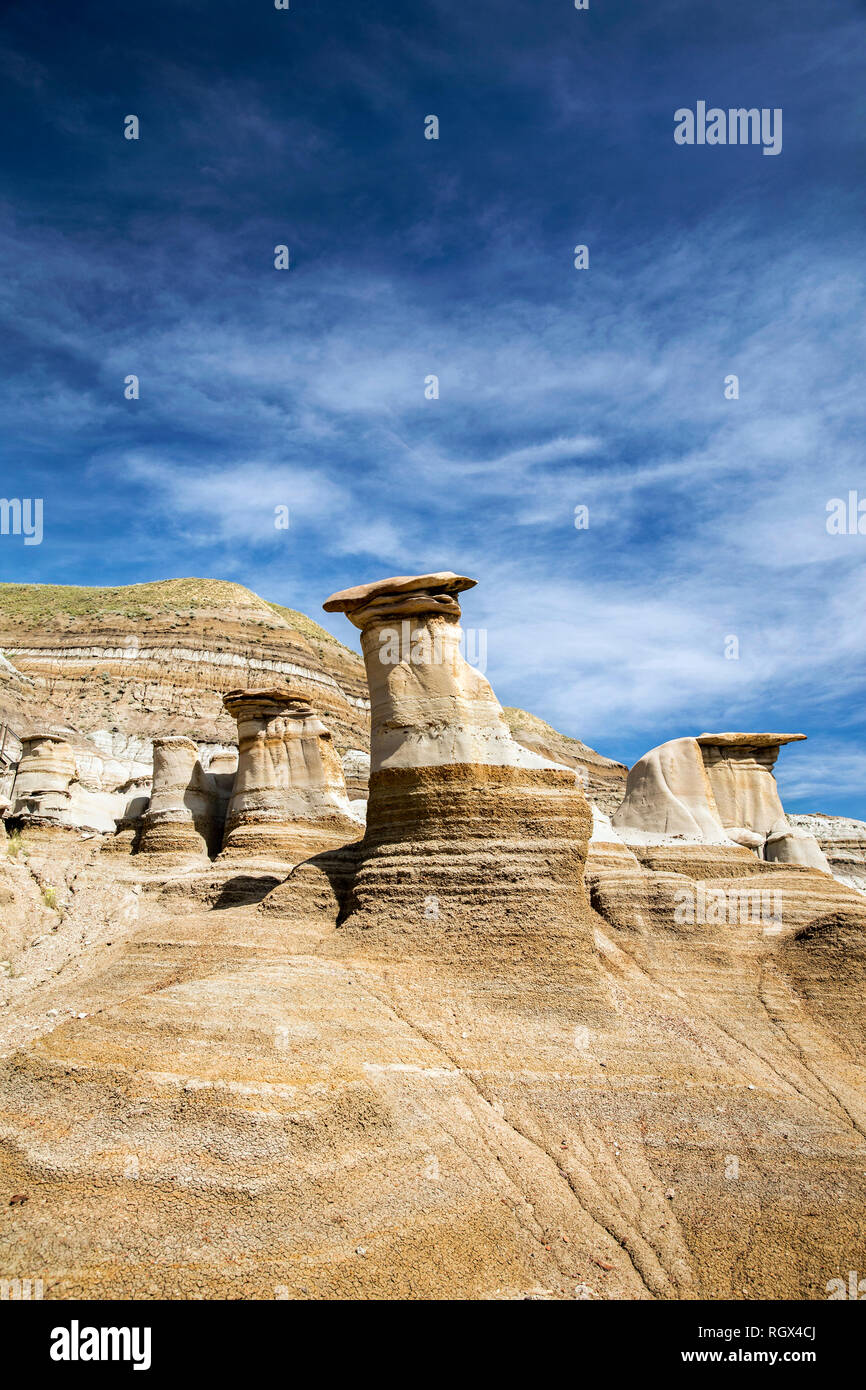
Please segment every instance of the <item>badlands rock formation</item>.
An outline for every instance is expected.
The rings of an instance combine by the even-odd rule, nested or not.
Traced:
[[[503,711],[513,739],[543,758],[559,765],[574,768],[576,775],[576,784],[594,807],[609,817],[618,808],[624,798],[628,771],[625,765],[603,756],[579,740],[563,735],[544,721],[518,708],[505,707]]]
[[[221,800],[225,802],[227,808],[231,799],[239,762],[238,751],[235,747],[230,749],[219,749],[212,753],[208,760],[206,769],[213,781]]]
[[[303,691],[329,729],[338,755],[354,754],[345,776],[351,801],[367,798],[365,752],[369,744],[369,704],[363,660],[306,615],[267,601],[238,584],[207,579],[178,579],[149,584],[101,588],[49,585],[0,584],[0,686],[0,728],[5,720],[16,733],[37,725],[73,731],[73,742],[117,763],[150,771],[154,737],[183,736],[196,740],[204,761],[207,748],[225,747],[237,741],[235,721],[223,706],[223,695],[234,687],[284,683]],[[590,790],[609,812],[621,800],[626,770],[520,710],[506,711],[515,740],[567,766],[586,765]],[[556,748],[551,754],[538,741]]]
[[[217,850],[222,830],[219,790],[201,767],[198,744],[181,736],[154,739],[153,788],[148,808],[144,815],[139,847],[139,852],[206,858]]]
[[[370,767],[369,751],[357,749],[349,749],[343,756],[341,761],[348,794],[352,803],[366,802],[368,794]]]
[[[626,839],[640,844],[663,843],[670,837],[708,845],[741,845],[766,860],[805,865],[829,872],[829,866],[814,837],[788,824],[772,771],[782,745],[806,738],[801,734],[749,733],[720,733],[673,740],[650,751],[629,772],[624,801],[612,817],[612,824]]]
[[[11,816],[25,822],[97,832],[114,832],[118,826],[132,825],[141,815],[149,799],[151,771],[148,765],[103,756],[98,749],[70,731],[43,728],[25,734],[21,741],[21,754],[12,785]]]
[[[789,814],[787,818],[790,824],[796,829],[811,835],[816,839],[830,866],[831,872],[841,882],[866,894],[866,823],[850,818],[817,814]]]
[[[235,721],[223,707],[223,694],[242,685],[291,684],[302,689],[331,730],[338,752],[366,746],[368,734],[367,701],[363,664],[356,654],[303,614],[268,602],[240,585],[223,581],[191,578],[108,588],[0,583],[0,647],[13,670],[0,670],[0,714],[17,730],[23,716],[47,725],[73,728],[115,758],[151,761],[151,739],[171,735],[193,737],[200,747],[232,744],[236,739]]]
[[[831,1007],[847,1015],[844,1030],[852,1047],[863,1021],[859,996],[866,904],[845,877],[836,881],[815,836],[786,818],[772,771],[782,744],[803,740],[804,735],[723,733],[671,741],[650,752],[630,770],[625,801],[609,822],[598,816],[586,874],[592,905],[612,924],[624,930],[681,934],[690,927],[696,940],[715,938],[720,929],[750,927],[784,951],[791,971],[800,959],[819,960],[819,973],[835,955],[839,957],[839,996]],[[841,979],[847,977],[852,993],[845,999]],[[813,979],[811,1006],[818,1008]]]
[[[225,707],[237,721],[239,760],[227,815],[222,858],[249,859],[260,857],[295,863],[328,848],[356,839],[361,832],[357,819],[352,815],[343,772],[329,732],[302,691],[288,686],[230,691],[225,697]]]
[[[70,746],[64,738],[47,730],[42,730],[22,739],[22,754],[14,786],[13,814],[26,816],[35,820],[60,824],[68,820],[71,796],[69,790],[76,773],[75,760]]]
[[[370,826],[362,842],[335,846],[299,864],[261,901],[199,891],[218,866],[190,872],[163,854],[104,855],[99,836],[41,838],[41,825],[22,817],[0,869],[0,1269],[6,1278],[43,1278],[47,1298],[826,1299],[828,1281],[866,1267],[866,1070],[863,1063],[866,900],[817,868],[758,857],[778,825],[761,744],[687,741],[702,793],[680,801],[700,831],[617,828],[596,807],[593,830],[571,766],[520,747],[487,682],[462,661],[457,596],[472,583],[448,572],[364,586],[329,600],[361,628],[372,697]],[[199,832],[188,797],[196,766],[216,784],[232,734],[208,695],[201,742],[176,751],[178,766],[163,785],[167,837]],[[320,769],[323,792],[334,783],[321,736],[295,708],[289,748],[276,748],[278,765]],[[277,738],[267,711],[250,719],[252,743]],[[336,745],[341,752],[364,747],[357,729]],[[274,789],[255,773],[250,793]],[[248,764],[267,768],[262,746]],[[147,741],[173,731],[142,729]]]
[[[373,930],[384,943],[410,939],[412,949],[463,954],[519,952],[536,958],[555,941],[567,954],[566,973],[590,971],[594,956],[581,877],[591,823],[587,804],[576,790],[574,773],[528,751],[513,739],[499,703],[485,678],[463,660],[458,595],[476,582],[448,571],[420,576],[390,578],[334,594],[325,604],[326,611],[343,611],[360,630],[371,701],[370,782],[366,830],[344,914],[352,930]]]

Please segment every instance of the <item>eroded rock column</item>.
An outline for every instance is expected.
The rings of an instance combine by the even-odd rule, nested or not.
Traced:
[[[532,956],[586,963],[593,954],[582,877],[591,824],[587,803],[576,789],[574,771],[547,761],[512,740],[502,709],[487,680],[462,657],[459,594],[476,582],[448,571],[420,576],[391,578],[334,594],[323,607],[344,613],[360,631],[371,700],[371,769],[366,833],[345,914],[347,926],[373,929],[383,941],[440,955],[452,951],[466,959],[479,950],[511,962]]]
[[[362,831],[357,819],[352,816],[341,764],[325,724],[319,719],[305,694],[285,687],[230,691],[224,698],[225,709],[236,718],[238,726],[238,765],[227,815],[222,858],[266,858],[295,864],[328,848],[357,839]]]
[[[38,730],[22,740],[22,754],[13,788],[13,816],[24,817],[33,822],[54,825],[70,825],[71,785],[76,775],[76,762],[72,747],[64,737],[47,730]]]
[[[214,850],[214,828],[217,821],[217,800],[214,790],[200,764],[198,745],[191,739],[181,736],[168,736],[153,740],[153,780],[150,804],[143,816],[139,852],[204,857]]]
[[[782,746],[805,740],[806,735],[767,733],[700,734],[698,740],[721,821],[728,835],[737,842],[753,848],[768,861],[803,865],[830,873],[830,867],[814,836],[789,824],[783,808],[773,770]]]
[[[648,847],[663,846],[684,862],[695,855],[695,846],[714,846],[713,855],[721,862],[750,850],[761,859],[811,867],[830,873],[829,865],[814,837],[788,823],[772,772],[782,745],[805,740],[802,734],[724,732],[675,739],[647,752],[629,772],[625,799],[612,818],[613,827],[647,860]]]

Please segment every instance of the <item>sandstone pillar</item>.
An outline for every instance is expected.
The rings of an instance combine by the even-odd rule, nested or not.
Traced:
[[[144,827],[144,817],[150,805],[152,790],[152,773],[148,775],[136,775],[118,789],[125,799],[122,813],[117,817],[114,833],[106,839],[102,847],[103,852],[131,854],[135,852]]]
[[[153,739],[153,780],[150,804],[143,816],[139,852],[206,857],[212,842],[215,813],[215,795],[201,767],[198,746],[193,740],[178,735]]]
[[[72,747],[64,737],[43,729],[22,739],[22,753],[13,789],[13,815],[25,817],[35,822],[54,824],[68,824],[71,797],[70,786],[76,775],[76,764]]]
[[[231,691],[224,698],[225,708],[238,722],[238,765],[226,819],[222,858],[264,857],[294,864],[327,849],[359,838],[361,827],[351,813],[342,768],[328,729],[319,719],[305,694],[283,687]]]
[[[676,853],[687,858],[690,843],[718,846],[719,857],[729,856],[733,846],[754,852],[759,858],[831,871],[815,838],[787,823],[773,771],[781,746],[806,738],[801,734],[724,732],[672,740],[650,751],[633,766],[628,777],[625,799],[612,818],[612,825],[630,843],[637,847],[667,843]]]
[[[452,952],[465,960],[480,952],[511,962],[532,957],[556,966],[585,964],[593,954],[582,876],[591,824],[588,806],[575,787],[575,773],[529,751],[511,737],[503,711],[486,678],[462,658],[458,593],[475,585],[473,580],[447,572],[390,579],[335,593],[324,605],[327,612],[342,611],[360,631],[371,699],[371,766],[367,827],[344,915],[347,926],[369,928],[390,947],[427,951],[439,957]]]
[[[226,819],[233,792],[238,765],[238,749],[221,749],[213,754],[207,768],[207,778],[213,789],[215,799],[214,814],[213,854],[219,854],[224,840]]]
[[[213,779],[215,787],[223,799],[230,801],[238,766],[238,754],[236,749],[227,750],[223,749],[216,752],[212,757],[208,766],[208,775]]]
[[[752,844],[767,861],[801,865],[832,873],[829,864],[814,836],[789,824],[783,808],[773,770],[782,745],[806,740],[803,734],[751,733],[701,734],[698,739],[722,822],[730,836],[739,843]]]

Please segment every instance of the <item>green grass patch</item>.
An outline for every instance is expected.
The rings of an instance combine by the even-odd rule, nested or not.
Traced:
[[[118,618],[138,622],[169,614],[184,624],[199,610],[231,610],[262,628],[279,627],[273,620],[274,615],[309,640],[340,649],[359,659],[356,653],[303,613],[263,599],[242,585],[229,581],[190,577],[124,586],[89,587],[47,584],[0,583],[0,623],[5,617],[10,625],[56,625],[61,619],[78,620]]]

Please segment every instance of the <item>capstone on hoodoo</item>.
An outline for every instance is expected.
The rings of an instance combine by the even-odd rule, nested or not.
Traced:
[[[202,858],[207,859],[218,847],[225,811],[224,791],[202,766],[198,744],[185,736],[167,736],[153,740],[153,786],[149,806],[143,816],[139,848],[140,853]]]
[[[343,770],[329,732],[305,694],[286,686],[230,691],[224,698],[225,709],[237,719],[239,760],[227,814],[221,859],[256,857],[294,864],[334,845],[357,839],[362,828],[350,805]]]
[[[336,593],[323,605],[328,612],[343,612],[360,631],[371,701],[370,783],[366,830],[344,916],[350,928],[372,928],[382,940],[411,942],[415,949],[443,952],[451,948],[464,956],[480,950],[542,955],[555,942],[562,944],[571,970],[586,968],[593,955],[582,876],[590,825],[589,807],[575,786],[575,773],[529,751],[512,738],[503,711],[486,678],[463,658],[458,594],[474,586],[475,580],[449,572],[389,578]]]
[[[624,801],[612,817],[612,824],[626,842],[636,844],[656,843],[671,839],[708,845],[744,847],[767,861],[808,866],[830,873],[828,862],[813,835],[788,823],[773,772],[782,745],[804,740],[803,734],[725,732],[675,739],[651,750],[634,765],[629,773]]]

